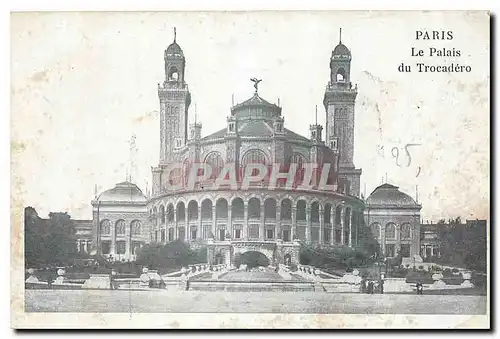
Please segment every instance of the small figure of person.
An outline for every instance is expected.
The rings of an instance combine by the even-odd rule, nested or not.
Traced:
[[[418,295],[422,295],[423,293],[423,286],[421,282],[418,282],[416,285],[417,296]]]
[[[368,284],[368,294],[373,294],[374,290],[374,282],[370,280]]]
[[[382,278],[379,282],[380,289],[380,293],[383,294],[384,292],[384,281]]]
[[[367,288],[366,284],[366,280],[363,278],[361,281],[360,285],[361,291],[361,293],[366,293],[366,288]]]

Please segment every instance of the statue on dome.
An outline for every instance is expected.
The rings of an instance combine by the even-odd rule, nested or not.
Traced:
[[[258,84],[263,80],[261,79],[253,78],[249,79],[253,82],[254,82],[255,93],[259,92],[258,91]]]

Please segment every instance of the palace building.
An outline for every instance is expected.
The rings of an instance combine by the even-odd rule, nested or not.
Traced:
[[[325,135],[321,125],[312,124],[307,138],[286,128],[285,114],[279,104],[271,103],[260,96],[258,91],[259,79],[253,79],[255,92],[246,100],[231,107],[225,126],[215,133],[202,137],[202,125],[196,121],[189,125],[191,97],[186,76],[186,56],[175,38],[164,52],[165,80],[157,88],[160,107],[160,150],[158,166],[152,167],[152,191],[147,196],[132,182],[123,182],[95,197],[92,202],[93,210],[92,231],[90,232],[92,253],[98,253],[116,260],[134,260],[137,248],[146,243],[165,243],[179,239],[194,245],[207,245],[209,263],[233,264],[246,252],[256,251],[265,255],[270,263],[297,263],[300,245],[319,245],[358,246],[359,227],[370,227],[387,255],[392,257],[400,250],[407,256],[419,255],[420,206],[410,197],[390,185],[379,186],[365,202],[360,196],[360,171],[353,162],[354,146],[355,102],[358,88],[351,83],[351,51],[340,41],[331,53],[329,81],[326,86],[323,103],[326,116]],[[212,170],[211,175],[189,186],[188,172],[198,164],[208,164]],[[213,185],[226,169],[227,163],[234,167],[234,174],[238,189],[223,185]],[[275,179],[276,187],[269,188],[274,170],[284,173],[295,168],[292,189],[282,181]],[[266,168],[267,174],[248,183],[248,189],[243,189],[241,185],[249,176],[258,177],[259,168]],[[306,164],[314,164],[318,168],[309,174]],[[321,188],[322,172],[328,189]],[[181,164],[173,171],[172,164]]]

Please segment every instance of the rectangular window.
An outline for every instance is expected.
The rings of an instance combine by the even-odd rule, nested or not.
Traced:
[[[125,254],[126,250],[126,242],[124,241],[117,241],[116,244],[116,253],[119,254]]]
[[[331,236],[331,229],[329,228],[324,228],[323,241],[323,242],[328,243],[329,243],[331,239],[330,234]]]
[[[404,257],[410,257],[410,245],[408,244],[402,244],[401,247],[401,255]]]
[[[290,230],[283,230],[283,241],[288,242],[290,241]]]
[[[169,242],[174,240],[174,230],[173,228],[169,228],[168,233],[168,240]]]
[[[185,228],[179,228],[178,233],[178,239],[183,240],[185,240]]]
[[[393,244],[386,244],[386,256],[389,257],[394,257],[395,255],[395,245]]]
[[[110,252],[110,241],[102,241],[101,244],[101,248],[102,254],[109,254]]]
[[[298,238],[302,241],[305,241],[306,239],[306,235],[305,237],[306,231],[306,227],[301,226],[297,226],[297,234]]]
[[[161,230],[161,241],[162,243],[165,242],[165,230]]]
[[[319,228],[315,227],[312,227],[311,230],[311,241],[316,242],[320,241],[319,240]]]
[[[234,235],[235,239],[241,239],[241,230],[239,229],[237,229],[233,232],[235,232]]]
[[[273,239],[274,237],[274,230],[272,229],[267,229],[266,232],[266,239]]]
[[[225,239],[225,229],[219,229],[219,239],[220,241],[224,241]]]
[[[341,243],[341,230],[337,230],[339,229],[335,230],[335,242],[337,243]]]
[[[197,230],[195,229],[193,230],[191,230],[191,238],[192,240],[196,240],[197,236]]]

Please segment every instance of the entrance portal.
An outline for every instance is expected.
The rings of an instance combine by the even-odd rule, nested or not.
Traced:
[[[249,251],[244,253],[239,256],[240,264],[248,265],[246,266],[250,268],[261,266],[265,267],[269,266],[270,262],[269,260],[263,253],[255,251]],[[238,263],[235,263],[237,268],[238,267],[239,267]]]

